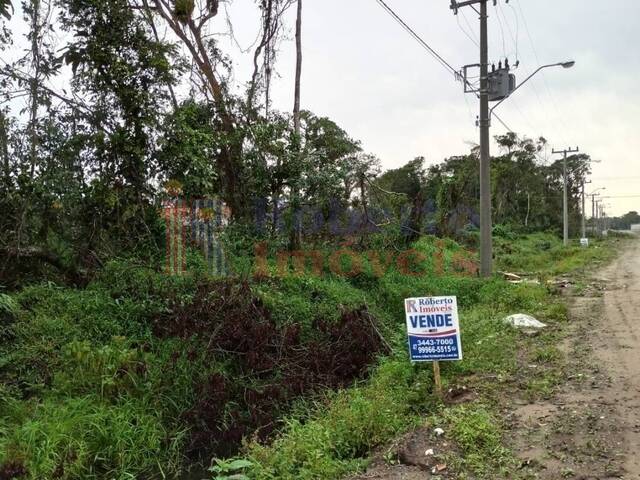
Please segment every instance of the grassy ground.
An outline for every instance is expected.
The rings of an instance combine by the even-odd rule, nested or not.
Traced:
[[[211,455],[238,459],[214,461],[213,478],[242,473],[250,478],[330,479],[364,469],[371,451],[407,430],[427,422],[447,429],[464,455],[449,458],[450,468],[479,476],[513,467],[513,457],[501,443],[500,421],[493,399],[515,372],[522,352],[551,365],[556,355],[554,329],[533,340],[503,326],[500,318],[515,312],[529,313],[552,325],[565,321],[565,309],[546,285],[512,285],[498,278],[483,281],[464,272],[467,255],[459,245],[426,237],[415,244],[413,256],[379,265],[363,254],[361,273],[339,276],[330,264],[320,276],[309,274],[263,277],[223,288],[208,281],[196,257],[190,258],[191,276],[173,278],[127,262],[113,262],[86,290],[64,289],[51,284],[32,286],[12,296],[0,295],[0,478],[173,478],[206,454],[211,439],[219,438]],[[407,361],[402,299],[410,295],[457,295],[461,309],[465,361],[443,365],[445,387],[464,381],[482,396],[483,402],[445,409],[429,392],[432,384],[430,368]],[[541,235],[498,241],[499,269],[535,274],[545,278],[585,266],[611,254],[611,243],[564,250],[554,236]],[[253,334],[274,340],[262,346],[263,358],[275,360],[262,370],[250,351],[232,347],[240,319],[255,319],[259,328]],[[554,383],[553,368],[525,380],[532,396],[548,394]],[[378,346],[369,353],[343,341],[368,329],[377,334],[366,341]],[[344,365],[357,363],[369,371],[342,372]],[[313,367],[308,361],[318,357],[330,363]],[[193,331],[188,334],[179,327],[187,322]],[[326,365],[342,374],[326,375]],[[302,372],[319,370],[310,377]]]
[[[276,441],[266,446],[254,441],[245,446],[245,458],[251,463],[241,470],[250,478],[324,479],[341,477],[366,466],[369,452],[406,431],[418,427],[443,427],[458,448],[441,458],[457,478],[517,478],[519,465],[509,448],[504,446],[499,397],[518,380],[531,399],[550,394],[558,378],[559,336],[556,326],[566,322],[566,307],[544,280],[552,276],[571,272],[608,259],[613,255],[615,242],[597,243],[587,250],[574,245],[565,250],[559,240],[549,235],[537,234],[528,237],[498,241],[498,252],[508,250],[509,254],[503,257],[498,253],[498,269],[523,272],[544,279],[542,285],[528,284],[513,285],[497,279],[487,281],[449,276],[440,279],[422,278],[409,282],[391,277],[380,282],[377,296],[401,308],[401,297],[419,294],[458,294],[462,301],[461,321],[465,358],[462,362],[443,365],[444,388],[462,383],[478,394],[479,401],[460,406],[445,406],[429,393],[433,382],[429,366],[411,365],[407,360],[406,345],[401,341],[396,342],[393,356],[383,360],[367,383],[327,398],[301,419],[293,417]],[[549,330],[534,338],[525,337],[500,323],[504,316],[519,312],[531,314],[550,325]],[[521,378],[517,370],[524,357],[542,366],[534,373]],[[398,310],[396,329],[402,331],[401,314]],[[388,451],[390,463],[396,456]]]

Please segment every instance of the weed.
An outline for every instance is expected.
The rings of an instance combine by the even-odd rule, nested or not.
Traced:
[[[533,361],[536,362],[552,363],[561,358],[561,353],[559,349],[554,345],[547,345],[539,347],[535,350],[533,357]]]
[[[445,432],[450,431],[450,436],[460,448],[462,453],[456,462],[456,468],[490,478],[495,478],[499,476],[499,472],[503,472],[514,465],[515,461],[511,452],[503,446],[502,435],[502,427],[499,421],[488,407],[478,404],[463,406],[442,410],[439,414],[431,419],[432,424],[444,425]]]
[[[253,465],[252,463],[243,459],[225,460],[215,459],[215,464],[208,470],[214,474],[214,480],[249,480],[249,478],[242,472]]]

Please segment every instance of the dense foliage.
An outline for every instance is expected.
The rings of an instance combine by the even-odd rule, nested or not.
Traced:
[[[438,414],[423,389],[430,377],[405,361],[401,299],[418,293],[457,295],[464,312],[467,360],[445,369],[445,377],[512,371],[516,336],[496,320],[517,310],[537,311],[547,321],[562,322],[563,309],[550,301],[545,286],[512,286],[499,279],[477,279],[478,149],[429,166],[422,156],[384,172],[380,161],[329,117],[299,109],[299,82],[293,113],[273,110],[269,96],[279,45],[287,33],[286,13],[296,0],[252,1],[260,20],[251,76],[245,83],[236,78],[230,53],[219,40],[221,32],[233,37],[233,20],[217,0],[27,0],[20,6],[0,0],[0,52],[25,52],[0,66],[0,369],[0,479],[170,478],[182,475],[250,475],[254,478],[334,478],[360,468],[369,452],[426,414]],[[592,251],[562,248],[552,233],[561,227],[562,165],[544,161],[545,139],[523,139],[511,133],[495,139],[500,148],[492,163],[496,247],[503,268],[540,269],[552,260],[560,272],[587,260]],[[211,221],[216,212],[204,206],[190,224],[168,222],[165,207],[215,199],[224,201],[225,227],[215,232],[231,274],[213,275],[196,237],[196,223]],[[491,412],[485,408],[443,414],[471,459],[495,454],[499,442]],[[568,159],[571,228],[577,231],[581,188],[588,171],[589,157],[578,154]],[[186,272],[164,271],[172,230],[180,232]],[[507,461],[501,453],[488,463],[499,470]],[[467,431],[466,420],[481,427],[481,433]]]
[[[609,228],[616,230],[630,230],[632,225],[640,225],[640,215],[637,211],[632,211],[620,217],[615,217],[611,219],[607,223]]]
[[[261,36],[253,54],[254,73],[245,84],[234,77],[230,55],[209,32],[231,27],[233,19],[213,2],[171,6],[161,1],[97,0],[29,0],[21,8],[22,19],[8,9],[4,16],[0,48],[7,50],[25,44],[27,53],[0,68],[0,94],[6,99],[0,112],[0,209],[0,282],[11,288],[43,275],[83,285],[97,268],[119,251],[152,261],[163,250],[163,230],[158,208],[163,200],[177,196],[191,200],[216,196],[224,200],[236,224],[246,232],[279,235],[289,246],[300,247],[305,218],[321,215],[326,223],[335,215],[357,216],[365,231],[391,224],[410,241],[425,232],[459,237],[478,224],[478,149],[428,167],[421,156],[402,167],[381,173],[379,160],[363,151],[361,144],[330,119],[310,112],[279,112],[270,107],[269,88],[290,0],[258,1]],[[501,151],[492,160],[495,223],[510,225],[514,230],[560,229],[562,165],[543,162],[545,139],[528,140],[510,133],[496,139]],[[578,226],[580,189],[588,168],[588,156],[578,155],[569,158],[570,216],[573,228]],[[28,31],[25,37],[11,35],[10,28],[22,20]],[[160,30],[171,32],[160,38]]]

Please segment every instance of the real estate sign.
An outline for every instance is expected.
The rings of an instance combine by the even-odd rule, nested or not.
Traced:
[[[405,308],[410,354],[411,360],[419,362],[426,361],[445,361],[462,360],[461,336],[457,306],[457,300],[455,296],[443,296],[441,297],[426,297],[405,299]]]

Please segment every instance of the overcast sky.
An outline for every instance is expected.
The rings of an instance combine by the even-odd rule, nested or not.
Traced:
[[[490,60],[497,62],[507,56],[512,64],[520,60],[517,76],[520,82],[540,65],[573,59],[577,65],[572,69],[553,68],[543,71],[498,108],[497,112],[509,127],[522,136],[548,138],[550,148],[578,147],[603,163],[593,165],[593,182],[587,191],[606,186],[606,195],[618,196],[640,195],[640,167],[637,158],[640,146],[640,96],[637,79],[640,73],[640,57],[635,46],[640,25],[640,2],[636,0],[599,1],[582,0],[500,0],[495,8],[490,1]],[[479,136],[475,121],[479,105],[475,96],[462,94],[463,87],[386,13],[375,0],[304,0],[302,106],[316,114],[330,117],[362,143],[364,150],[378,156],[386,168],[398,167],[417,156],[425,156],[428,163],[438,163],[448,156],[466,153]],[[385,0],[388,4],[455,68],[479,62],[478,35],[478,15],[467,6],[456,18],[449,8],[450,0]],[[273,86],[273,106],[284,111],[292,109],[295,54],[293,41],[282,43]],[[256,40],[258,25],[254,0],[234,0],[226,3],[238,45],[247,48]],[[237,81],[249,79],[251,55],[241,54],[234,40],[222,37],[220,46],[234,57]],[[608,198],[609,212],[616,215],[640,209],[639,198]],[[17,11],[11,23],[16,36],[26,31],[25,25],[17,25],[22,14]],[[491,135],[505,133],[505,128],[494,120]],[[291,8],[288,24],[293,27],[295,11]],[[225,23],[220,15],[213,22]]]
[[[497,7],[490,6],[490,58],[496,62],[507,55],[513,65],[518,58],[521,67],[515,72],[521,81],[540,65],[574,59],[577,66],[569,70],[558,68],[544,70],[496,111],[512,130],[529,137],[545,136],[553,148],[577,147],[603,163],[594,165],[591,190],[605,186],[607,195],[640,195],[640,133],[640,93],[637,80],[640,72],[640,56],[635,48],[640,21],[640,1],[618,0],[614,3],[592,0],[500,0]],[[416,156],[424,155],[429,163],[436,163],[453,154],[465,153],[478,137],[475,121],[478,105],[474,96],[462,94],[462,86],[415,42],[374,0],[304,0],[304,53],[302,107],[330,117],[361,142],[365,150],[378,155],[386,168],[399,166]],[[479,50],[472,40],[478,37],[478,15],[468,7],[456,18],[449,9],[449,0],[386,0],[388,4],[455,68],[478,62]],[[283,44],[278,66],[280,76],[274,84],[274,103],[280,109],[292,108],[294,57],[293,42]],[[231,10],[239,43],[250,44],[255,37],[255,25],[247,21],[251,1],[235,0]],[[640,209],[640,198],[608,198],[611,213],[620,214]],[[506,129],[494,120],[492,135],[504,133]]]

